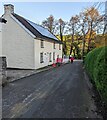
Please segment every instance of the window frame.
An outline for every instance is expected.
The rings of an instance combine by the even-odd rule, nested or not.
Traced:
[[[53,46],[53,48],[56,49],[56,43],[54,41]]]
[[[61,50],[61,44],[59,44],[59,50]]]
[[[49,62],[52,62],[52,55],[50,51],[49,56]]]
[[[53,60],[55,60],[55,52],[53,52]]]
[[[41,40],[40,44],[41,48],[44,48],[44,40]]]
[[[40,55],[40,63],[44,63],[43,56],[43,52],[41,52]]]

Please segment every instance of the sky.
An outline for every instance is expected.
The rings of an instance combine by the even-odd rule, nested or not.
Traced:
[[[9,3],[4,3],[0,4],[1,8],[0,6],[0,17],[4,12],[4,10],[3,5],[6,4],[13,4],[15,9],[15,13],[16,13],[38,24],[41,24],[41,22],[51,15],[53,15],[55,19],[57,19],[61,18],[65,21],[69,21],[71,17],[77,14],[80,14],[78,13],[84,10],[84,9],[89,7],[95,4],[95,2],[7,2]]]

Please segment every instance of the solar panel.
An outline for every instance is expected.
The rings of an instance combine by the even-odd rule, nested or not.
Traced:
[[[55,39],[56,40],[58,40],[56,37],[45,28],[43,28],[43,27],[32,22],[28,20],[26,21],[31,25],[44,36]]]

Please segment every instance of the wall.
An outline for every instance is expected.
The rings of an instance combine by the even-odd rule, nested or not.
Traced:
[[[0,56],[2,56],[2,23],[0,23]]]
[[[7,65],[6,62],[6,58],[4,57],[0,57],[0,85],[5,82],[7,77],[6,76],[6,69]]]
[[[57,57],[58,54],[61,59],[62,57],[62,44],[61,46],[61,50],[59,50],[59,45],[57,42],[55,46],[56,46],[56,49],[53,48],[53,45],[54,43],[46,41],[44,41],[44,48],[41,48],[41,40],[39,40],[35,39],[35,67],[36,69],[47,66],[48,65],[49,65],[53,64],[54,60],[53,62],[53,52],[55,52],[55,59],[56,61]],[[40,53],[43,52],[44,56],[44,62],[42,63],[40,63]],[[49,53],[51,53],[51,62],[49,62]]]
[[[4,15],[4,17],[7,21],[7,23],[5,24],[3,24],[2,31],[2,47],[3,47],[2,51],[2,55],[7,57],[7,67],[10,68],[14,68],[31,69],[36,69],[47,66],[47,65],[51,65],[54,61],[53,60],[53,52],[55,52],[55,60],[57,57],[58,54],[61,59],[62,55],[62,50],[63,49],[59,50],[59,45],[60,44],[56,43],[56,49],[53,49],[53,44],[52,42],[44,41],[44,48],[41,48],[40,43],[41,41],[36,39],[35,40],[33,35],[33,38],[31,34],[29,34],[28,30],[24,29],[22,25],[18,24],[18,20],[16,20],[8,11],[8,13]],[[40,53],[43,52],[44,54],[44,63],[40,63]],[[51,51],[51,62],[49,62],[49,54]]]
[[[3,47],[2,52],[5,57],[6,55],[7,61],[7,67],[11,68],[15,68],[30,69],[35,69],[34,62],[34,38],[23,29],[22,26],[17,23],[10,15],[11,14],[5,14],[4,18],[8,21],[7,22],[6,24],[3,24],[2,32],[3,44],[2,42]]]

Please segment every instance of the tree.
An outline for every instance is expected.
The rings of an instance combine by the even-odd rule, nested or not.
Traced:
[[[53,15],[51,15],[47,18],[45,18],[47,19],[42,22],[42,26],[46,28],[51,32],[54,33],[55,25],[55,21]]]
[[[82,37],[82,58],[83,58],[86,52],[87,49],[87,53],[92,49],[95,47],[94,42],[96,34],[98,31],[99,29],[101,33],[101,30],[103,25],[101,25],[102,23],[103,17],[99,14],[98,10],[93,7],[91,7],[84,10],[84,11],[80,13],[79,18],[80,16],[80,22]]]
[[[67,52],[66,51],[66,40],[65,42],[64,37],[66,26],[66,22],[62,20],[62,18],[60,18],[60,19],[55,21],[55,30],[54,30],[57,35],[58,35],[60,39],[63,43],[63,54],[65,54],[65,56]]]
[[[75,33],[79,20],[79,16],[78,15],[71,17],[69,24],[69,26],[72,28],[68,30],[71,30],[71,37],[72,35],[71,39],[72,38],[70,51],[70,55],[71,55],[73,48],[74,37]]]
[[[88,31],[88,26],[87,21],[88,21],[86,16],[85,15],[83,11],[82,14],[81,12],[79,16],[80,20],[80,27],[82,38],[82,59],[84,56],[85,51],[86,39],[86,35]]]
[[[66,25],[64,21],[60,18],[58,22],[59,22],[59,32],[60,38],[63,43],[63,52],[66,56],[66,41],[63,40],[64,32],[65,25]]]
[[[53,16],[54,15],[51,15],[47,18],[45,18],[47,19],[42,22],[42,26],[46,28],[52,33],[57,35],[58,36],[59,34],[60,38],[60,39],[63,43],[63,53],[66,54],[66,49],[65,51],[66,47],[66,43],[63,39],[64,31],[66,23],[60,18],[59,20],[55,20]]]
[[[92,33],[97,31],[98,24],[103,20],[103,17],[99,14],[98,10],[93,7],[89,7],[91,8],[86,9],[84,12],[85,17],[87,18],[88,26],[89,37],[88,42],[88,46],[87,51],[88,53],[91,49],[91,45],[90,47],[91,43],[93,33],[92,35]]]

